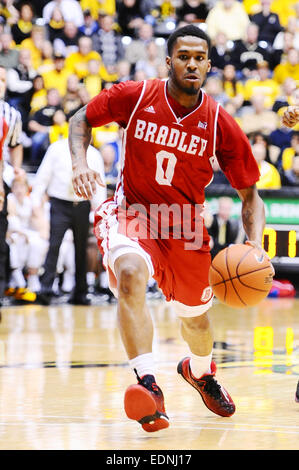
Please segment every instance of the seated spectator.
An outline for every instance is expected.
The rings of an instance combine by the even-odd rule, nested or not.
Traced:
[[[294,158],[299,156],[299,131],[295,131],[292,135],[291,140],[291,146],[284,149],[282,153],[282,169],[285,171],[290,170],[292,167]]]
[[[84,23],[78,29],[79,34],[83,36],[87,36],[90,37],[98,31],[99,27],[98,23],[97,22],[93,17],[90,10],[88,9],[87,9],[83,11]]]
[[[246,38],[243,40],[239,40],[234,42],[234,46],[231,52],[232,62],[235,66],[237,71],[241,72],[245,78],[251,78],[255,72],[257,68],[257,64],[264,61],[270,62],[271,56],[267,48],[261,46],[258,40],[259,28],[255,23],[249,23],[246,30]]]
[[[71,54],[78,51],[78,40],[79,38],[78,29],[74,23],[70,22],[65,22],[62,35],[61,35],[53,40],[53,46],[54,50],[61,53],[66,57]]]
[[[289,77],[293,78],[296,81],[296,85],[299,86],[299,52],[295,48],[291,48],[288,52],[287,58],[286,62],[280,64],[275,67],[273,75],[273,79],[280,85]]]
[[[31,52],[31,59],[33,67],[36,71],[42,62],[42,49],[44,41],[46,40],[45,29],[43,26],[33,25],[30,37],[22,41],[20,45],[20,49],[29,49]]]
[[[205,21],[209,12],[209,8],[208,3],[204,0],[183,0],[182,5],[176,9],[176,14],[179,19],[188,23],[201,22]]]
[[[135,38],[137,37],[136,32],[144,22],[144,11],[142,10],[141,1],[139,0],[123,0],[117,4],[118,23],[121,29],[122,36],[127,36]]]
[[[55,51],[54,56],[54,69],[50,71],[46,72],[42,74],[44,82],[45,89],[55,88],[54,87],[58,89],[61,99],[65,94],[67,90],[67,80],[71,73],[65,66],[65,58],[63,54]]]
[[[86,10],[90,10],[92,16],[94,20],[97,20],[98,18],[99,13],[101,13],[113,16],[116,12],[116,1],[114,0],[101,0],[99,3],[99,0],[80,0],[80,5],[83,12]]]
[[[59,109],[61,102],[61,98],[58,92],[55,88],[47,90],[47,105],[39,110],[35,113],[29,118],[28,128],[32,133],[31,162],[35,164],[39,164],[42,159],[45,152],[49,144],[49,133],[50,129],[53,124],[53,117],[57,109]]]
[[[86,77],[84,78],[83,83],[89,94],[91,100],[94,97],[101,91],[102,87],[102,80],[99,74],[100,62],[100,61],[93,59],[88,62],[88,72]]]
[[[26,2],[20,5],[20,14],[19,18],[17,22],[11,26],[11,32],[14,40],[17,45],[21,43],[24,40],[30,37],[33,25],[34,16],[34,12],[32,4]]]
[[[247,135],[255,132],[260,131],[265,135],[268,135],[277,128],[278,122],[278,118],[277,114],[270,110],[265,106],[266,98],[264,94],[260,92],[256,92],[256,94],[252,95],[250,102],[251,104],[251,108],[244,108],[244,111],[242,112],[240,124],[242,129]]]
[[[7,73],[7,97],[10,104],[20,111],[25,129],[27,127],[28,117],[30,110],[30,104],[33,92],[33,80],[37,74],[36,73],[32,66],[31,59],[31,54],[29,50],[25,49],[21,49],[19,53],[19,62],[17,67],[13,69],[9,69]]]
[[[0,8],[1,16],[9,27],[17,22],[19,16],[18,11],[13,4],[14,3],[13,1],[5,0],[0,3]]]
[[[294,90],[295,91],[296,87],[296,83],[294,79],[290,77],[289,77],[284,80],[284,81],[281,86],[281,93],[276,99],[273,105],[272,111],[277,112],[280,108],[289,106],[294,104],[293,95]]]
[[[81,99],[79,94],[80,84],[78,76],[74,74],[70,74],[67,80],[67,90],[62,100],[62,107],[65,114],[68,120],[82,105]]]
[[[257,64],[257,78],[253,78],[249,79],[245,82],[244,89],[244,101],[250,101],[252,97],[260,92],[264,93],[265,99],[265,108],[271,109],[277,97],[280,93],[280,86],[276,81],[271,78],[271,74],[268,63],[263,61]]]
[[[131,65],[129,61],[124,59],[118,62],[116,66],[117,80],[117,82],[121,82],[129,80],[132,80],[131,71]]]
[[[278,33],[275,38],[273,45],[273,49],[276,50],[284,50],[286,38],[290,38],[291,42],[291,46],[298,50],[299,48],[299,32],[296,17],[294,16],[289,16],[287,26],[285,30]],[[286,37],[286,33],[288,33],[287,35]]]
[[[54,69],[54,65],[53,54],[54,54],[53,47],[51,42],[47,40],[45,40],[42,45],[41,48],[41,63],[39,67],[37,69],[38,74],[43,74],[53,70]]]
[[[208,232],[211,238],[210,242],[211,250],[211,255],[213,259],[220,251],[236,241],[237,237],[239,233],[239,224],[238,219],[232,219],[233,200],[228,197],[220,197],[218,201],[218,209],[216,213],[212,215],[212,217],[207,226]],[[205,220],[207,221],[207,217]]]
[[[129,61],[132,67],[140,60],[145,60],[147,56],[147,52],[146,48],[148,43],[155,39],[154,36],[153,27],[149,24],[143,21],[137,31],[137,37],[126,47],[125,52],[125,59]],[[165,60],[166,53],[164,44],[163,46],[157,45],[157,57],[162,60]]]
[[[271,11],[271,6],[272,0],[260,0],[261,6],[261,11],[258,13],[251,16],[251,21],[257,24],[259,28],[259,32],[258,41],[266,41],[267,45],[272,47],[275,38],[278,33],[282,31],[282,26],[281,26],[279,18],[277,14]]]
[[[116,182],[118,175],[117,157],[117,153],[115,145],[108,143],[103,145],[102,145],[99,150],[103,159],[105,175],[107,184],[113,184]]]
[[[50,145],[58,140],[65,139],[68,137],[68,123],[66,119],[66,117],[63,111],[64,110],[59,109],[54,113],[53,118],[53,123],[50,127],[49,134],[49,139]]]
[[[30,104],[30,114],[32,115],[37,111],[47,105],[47,91],[44,86],[44,84],[43,77],[40,75],[36,75],[34,79],[33,80],[33,92]]]
[[[238,115],[238,110],[237,106],[233,100],[230,100],[226,102],[224,106],[223,106],[227,113],[231,115],[241,128],[241,120],[239,116]]]
[[[11,290],[10,295],[14,294],[23,300],[35,301],[36,297],[33,293],[38,291],[40,287],[38,275],[39,270],[43,264],[48,248],[48,239],[44,238],[42,230],[36,224],[33,204],[30,196],[28,183],[26,179],[14,179],[12,186],[12,191],[8,196],[8,240],[10,251],[10,260],[11,274],[9,284]],[[28,274],[26,282],[24,275],[25,268]]]
[[[277,168],[278,164],[278,159],[280,155],[280,148],[270,144],[270,140],[268,136],[264,135],[262,132],[258,131],[249,136],[251,144],[253,145],[257,143],[263,144],[266,150],[266,154],[265,161],[274,164]]]
[[[258,189],[281,189],[281,180],[280,175],[277,169],[274,165],[270,163],[265,161],[266,157],[266,150],[264,145],[260,143],[256,143],[252,145],[252,152],[258,164],[260,172],[260,178],[256,185]]]
[[[284,177],[283,181],[284,185],[291,186],[299,186],[299,155],[298,155],[293,158],[292,165],[290,169],[285,171],[284,173]]]
[[[246,29],[249,22],[249,18],[242,3],[236,0],[219,0],[209,12],[206,20],[207,32],[213,41],[219,32],[225,33],[228,40],[236,41],[245,39],[246,35]]]
[[[220,31],[216,35],[211,48],[210,58],[211,60],[211,67],[212,65],[211,72],[213,73],[217,73],[220,71],[222,71],[227,64],[231,63],[232,59],[231,55],[232,51],[232,44],[230,40],[229,42],[225,33]]]
[[[107,73],[103,64],[100,54],[92,49],[92,42],[91,38],[82,36],[78,41],[78,51],[71,54],[67,57],[65,62],[65,66],[72,74],[76,74],[80,80],[84,79],[88,73],[88,62],[93,59],[99,61],[100,64],[99,71],[100,74],[103,79],[107,79]]]
[[[212,76],[208,77],[204,86],[204,89],[206,93],[223,106],[229,99],[229,98],[224,91],[221,78],[220,78],[216,76]]]
[[[43,9],[42,15],[46,23],[50,22],[53,10],[57,7],[57,3],[58,4],[65,22],[71,22],[75,24],[78,28],[84,24],[84,20],[82,10],[79,3],[75,0],[53,0],[48,2]]]
[[[235,66],[231,64],[226,64],[223,70],[222,81],[223,89],[225,93],[229,98],[236,106],[237,111],[242,105],[244,100],[244,87],[243,82],[237,79]]]
[[[63,16],[59,7],[55,7],[52,12],[50,20],[46,25],[48,37],[52,44],[55,39],[60,38],[62,39],[65,25],[65,22]]]
[[[0,66],[1,66],[7,69],[17,67],[18,63],[18,56],[19,54],[17,49],[15,49],[14,44],[13,38],[11,34],[12,33],[5,32],[1,34],[0,35]]]
[[[114,65],[118,62],[124,58],[124,48],[122,42],[121,37],[115,29],[115,20],[113,16],[100,14],[98,21],[98,28],[96,32],[92,35],[93,49],[99,53],[105,66]]]
[[[135,66],[135,72],[142,70],[144,71],[148,79],[156,78],[158,74],[158,66],[163,64],[165,61],[158,57],[158,48],[156,42],[153,40],[146,45],[146,57],[138,61]]]

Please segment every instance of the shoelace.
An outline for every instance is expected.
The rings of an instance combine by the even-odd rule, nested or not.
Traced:
[[[205,379],[204,390],[204,391],[214,398],[217,399],[221,398],[221,391],[220,393],[221,387],[214,378],[213,376],[209,376]]]
[[[138,374],[136,369],[134,369],[134,371],[135,373],[139,384],[142,385],[150,391],[158,394],[159,392],[159,388],[155,382],[155,380],[154,376],[150,375],[147,375],[141,378],[140,377]]]

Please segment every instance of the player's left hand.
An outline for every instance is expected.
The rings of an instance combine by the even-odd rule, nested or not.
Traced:
[[[252,240],[247,240],[246,239],[245,244],[253,247],[259,250],[264,257],[270,261],[270,259],[268,255],[265,251],[260,243],[256,241]]]

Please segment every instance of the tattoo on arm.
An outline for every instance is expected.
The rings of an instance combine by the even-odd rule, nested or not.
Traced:
[[[91,140],[91,131],[92,129],[87,120],[86,115],[86,105],[78,111],[74,115],[70,120],[69,129],[69,145],[72,158],[73,167],[76,167],[82,160],[84,157],[86,160],[86,152]]]

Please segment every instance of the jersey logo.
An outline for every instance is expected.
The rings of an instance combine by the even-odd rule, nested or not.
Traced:
[[[210,300],[213,295],[213,292],[211,287],[210,286],[204,289],[201,297],[201,301],[204,303],[205,303],[209,300]]]
[[[146,112],[155,113],[154,107],[152,105],[146,108],[145,109]]]
[[[198,127],[205,129],[207,129],[207,122],[203,122],[199,121],[198,123]]]

